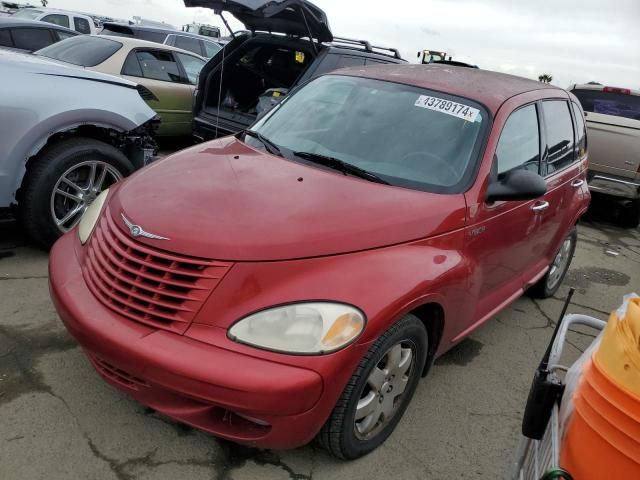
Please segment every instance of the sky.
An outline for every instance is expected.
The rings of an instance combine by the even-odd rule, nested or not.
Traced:
[[[374,44],[398,48],[405,59],[416,63],[418,51],[426,48],[446,51],[457,60],[476,64],[482,68],[534,78],[543,73],[552,74],[554,84],[565,88],[574,83],[597,81],[606,85],[640,89],[640,0],[402,0],[391,2],[379,0],[314,0],[315,4],[326,12],[334,35],[368,40]],[[83,11],[127,19],[135,15],[179,26],[194,21],[222,26],[222,22],[211,10],[199,8],[187,9],[181,0],[49,0],[49,7]],[[242,24],[231,20],[232,28],[241,30]],[[39,0],[29,0],[35,5]]]

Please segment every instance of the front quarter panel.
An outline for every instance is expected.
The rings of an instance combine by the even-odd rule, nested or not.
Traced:
[[[367,318],[367,325],[357,344],[370,344],[405,314],[424,303],[437,302],[445,311],[445,337],[451,337],[469,317],[471,309],[468,302],[461,301],[467,289],[468,267],[462,253],[463,243],[462,229],[438,237],[402,245],[350,254],[311,259],[279,262],[239,263],[235,265],[209,299],[196,318],[195,323],[217,327],[225,331],[236,322],[250,314],[273,306],[303,301],[324,300],[350,304],[362,310]],[[222,346],[260,356],[259,350],[234,343],[227,339],[225,335]],[[318,357],[308,357],[303,361],[314,363]]]
[[[52,135],[84,125],[94,125],[125,132],[136,128],[155,116],[155,112],[147,106],[134,88],[81,78],[8,69],[3,75],[3,81],[14,86],[9,90],[0,90],[0,164],[0,207],[7,207],[15,202],[15,194],[22,182],[27,160],[38,153]]]

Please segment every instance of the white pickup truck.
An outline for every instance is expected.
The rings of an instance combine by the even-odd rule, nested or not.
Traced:
[[[588,176],[590,191],[616,197],[620,200],[623,209],[620,221],[626,226],[634,228],[640,224],[640,91],[622,88],[608,87],[596,84],[573,85],[570,90],[580,101],[585,113],[588,132],[589,164],[589,172]]]

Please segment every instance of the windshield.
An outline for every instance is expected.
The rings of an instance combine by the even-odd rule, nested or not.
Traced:
[[[600,91],[601,90],[584,90],[578,89],[572,91],[580,101],[583,107],[584,111],[633,119],[640,120],[640,96],[629,95],[621,93]]]
[[[123,45],[119,42],[101,37],[96,37],[81,35],[53,44],[38,51],[36,54],[56,60],[84,67],[93,67],[104,62],[120,49]]]
[[[33,19],[34,20],[43,13],[41,10],[38,10],[30,8],[22,8],[16,12],[12,15],[13,17],[29,19]]]
[[[257,123],[253,129],[285,151],[309,153],[334,158],[368,171],[392,185],[439,193],[460,193],[472,174],[488,124],[488,116],[483,107],[470,100],[410,86],[375,80],[343,76],[323,76],[311,82]],[[260,145],[256,139],[247,139],[253,145]],[[292,158],[304,162],[298,155]]]

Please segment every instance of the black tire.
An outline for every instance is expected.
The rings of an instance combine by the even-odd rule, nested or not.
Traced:
[[[407,315],[379,337],[362,359],[317,438],[321,446],[334,456],[346,460],[356,459],[373,451],[389,437],[402,417],[414,393],[423,372],[429,349],[428,334],[424,325],[415,315]],[[355,431],[355,417],[357,404],[364,391],[373,368],[377,366],[394,345],[405,344],[413,346],[414,362],[410,368],[406,389],[398,400],[399,404],[387,424],[373,437],[366,439],[357,438]]]
[[[63,233],[55,223],[51,210],[51,196],[56,185],[61,176],[72,167],[88,160],[97,160],[108,164],[114,168],[124,177],[133,172],[134,167],[124,154],[114,147],[108,144],[94,139],[82,137],[74,137],[49,145],[33,159],[26,172],[19,198],[19,217],[25,231],[30,238],[43,248],[48,250]]]
[[[627,228],[637,228],[640,224],[640,200],[635,200],[628,205],[622,208],[620,215],[620,223],[622,227]]]
[[[574,226],[565,240],[571,240],[571,245],[568,260],[562,271],[558,280],[550,286],[550,282],[551,266],[547,273],[536,284],[530,288],[529,292],[533,297],[542,299],[552,297],[557,291],[562,284],[565,276],[570,267],[574,255],[577,242],[577,230]]]

